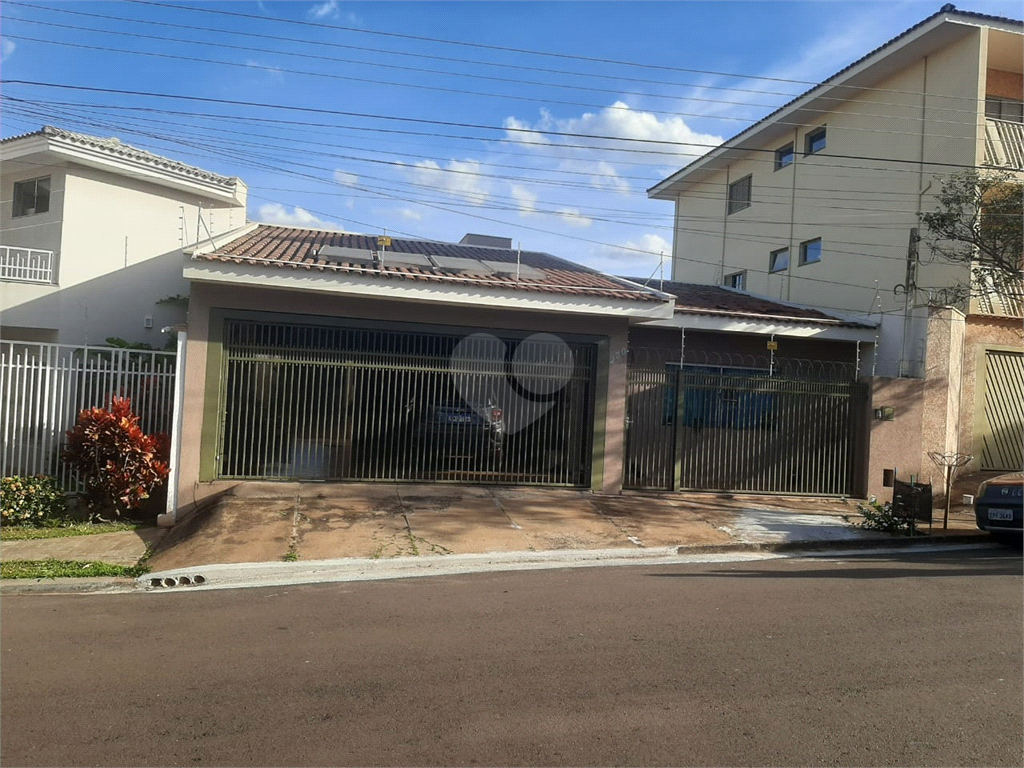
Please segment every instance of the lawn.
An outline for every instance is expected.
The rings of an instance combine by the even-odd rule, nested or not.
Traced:
[[[56,538],[107,533],[139,529],[147,526],[136,523],[129,523],[115,522],[113,523],[78,523],[53,527],[9,526],[0,527],[0,541],[11,541]]]
[[[0,562],[0,579],[25,579],[110,576],[134,578],[148,572],[148,567],[143,565],[125,566],[98,562],[70,561],[49,559],[47,560],[25,560]]]

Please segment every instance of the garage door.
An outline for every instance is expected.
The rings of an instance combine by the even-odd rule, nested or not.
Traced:
[[[1013,351],[985,350],[984,394],[979,403],[980,411],[976,422],[980,428],[975,445],[980,445],[981,465],[982,470],[995,470],[1018,471],[1024,466],[1024,353]]]
[[[228,320],[225,326],[217,475],[227,479],[318,479],[465,482],[589,486],[590,479],[596,346],[583,343],[570,344],[548,334],[440,333]]]

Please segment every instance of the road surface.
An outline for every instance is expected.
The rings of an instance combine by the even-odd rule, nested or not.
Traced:
[[[2,764],[10,765],[1022,765],[1022,695],[1022,569],[1019,549],[983,550],[707,564],[539,571],[279,588],[121,595],[5,596],[2,602]]]

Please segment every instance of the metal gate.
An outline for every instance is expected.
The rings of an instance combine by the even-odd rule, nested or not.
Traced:
[[[851,381],[834,381],[776,375],[773,369],[668,364],[633,368],[628,373],[627,423],[625,483],[630,488],[670,490],[712,490],[824,495],[849,495],[855,493],[863,434],[861,422],[868,394],[866,385]]]
[[[984,395],[980,400],[980,433],[976,439],[981,446],[981,470],[1019,471],[1024,465],[1024,354],[1015,351],[985,350]]]
[[[547,333],[518,338],[482,333],[464,335],[228,320],[225,325],[221,422],[218,446],[218,476],[233,479],[317,479],[472,482],[588,486],[590,481],[596,346],[584,343],[569,344]]]

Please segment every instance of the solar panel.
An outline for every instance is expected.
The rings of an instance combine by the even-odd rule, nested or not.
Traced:
[[[368,250],[337,246],[327,245],[321,248],[318,253],[318,257],[334,262],[344,263],[372,264],[374,260],[372,252]]]
[[[493,270],[478,259],[454,257],[437,255],[432,255],[432,259],[436,262],[439,268],[446,271],[476,274],[483,275],[492,274]]]
[[[420,254],[384,251],[379,254],[381,262],[386,266],[412,266],[427,269],[432,269],[433,265],[426,255]]]
[[[547,276],[542,270],[526,265],[519,265],[517,270],[517,264],[513,262],[485,261],[480,262],[485,265],[495,272],[505,275],[516,276],[518,273],[520,280],[538,280],[543,279]]]

